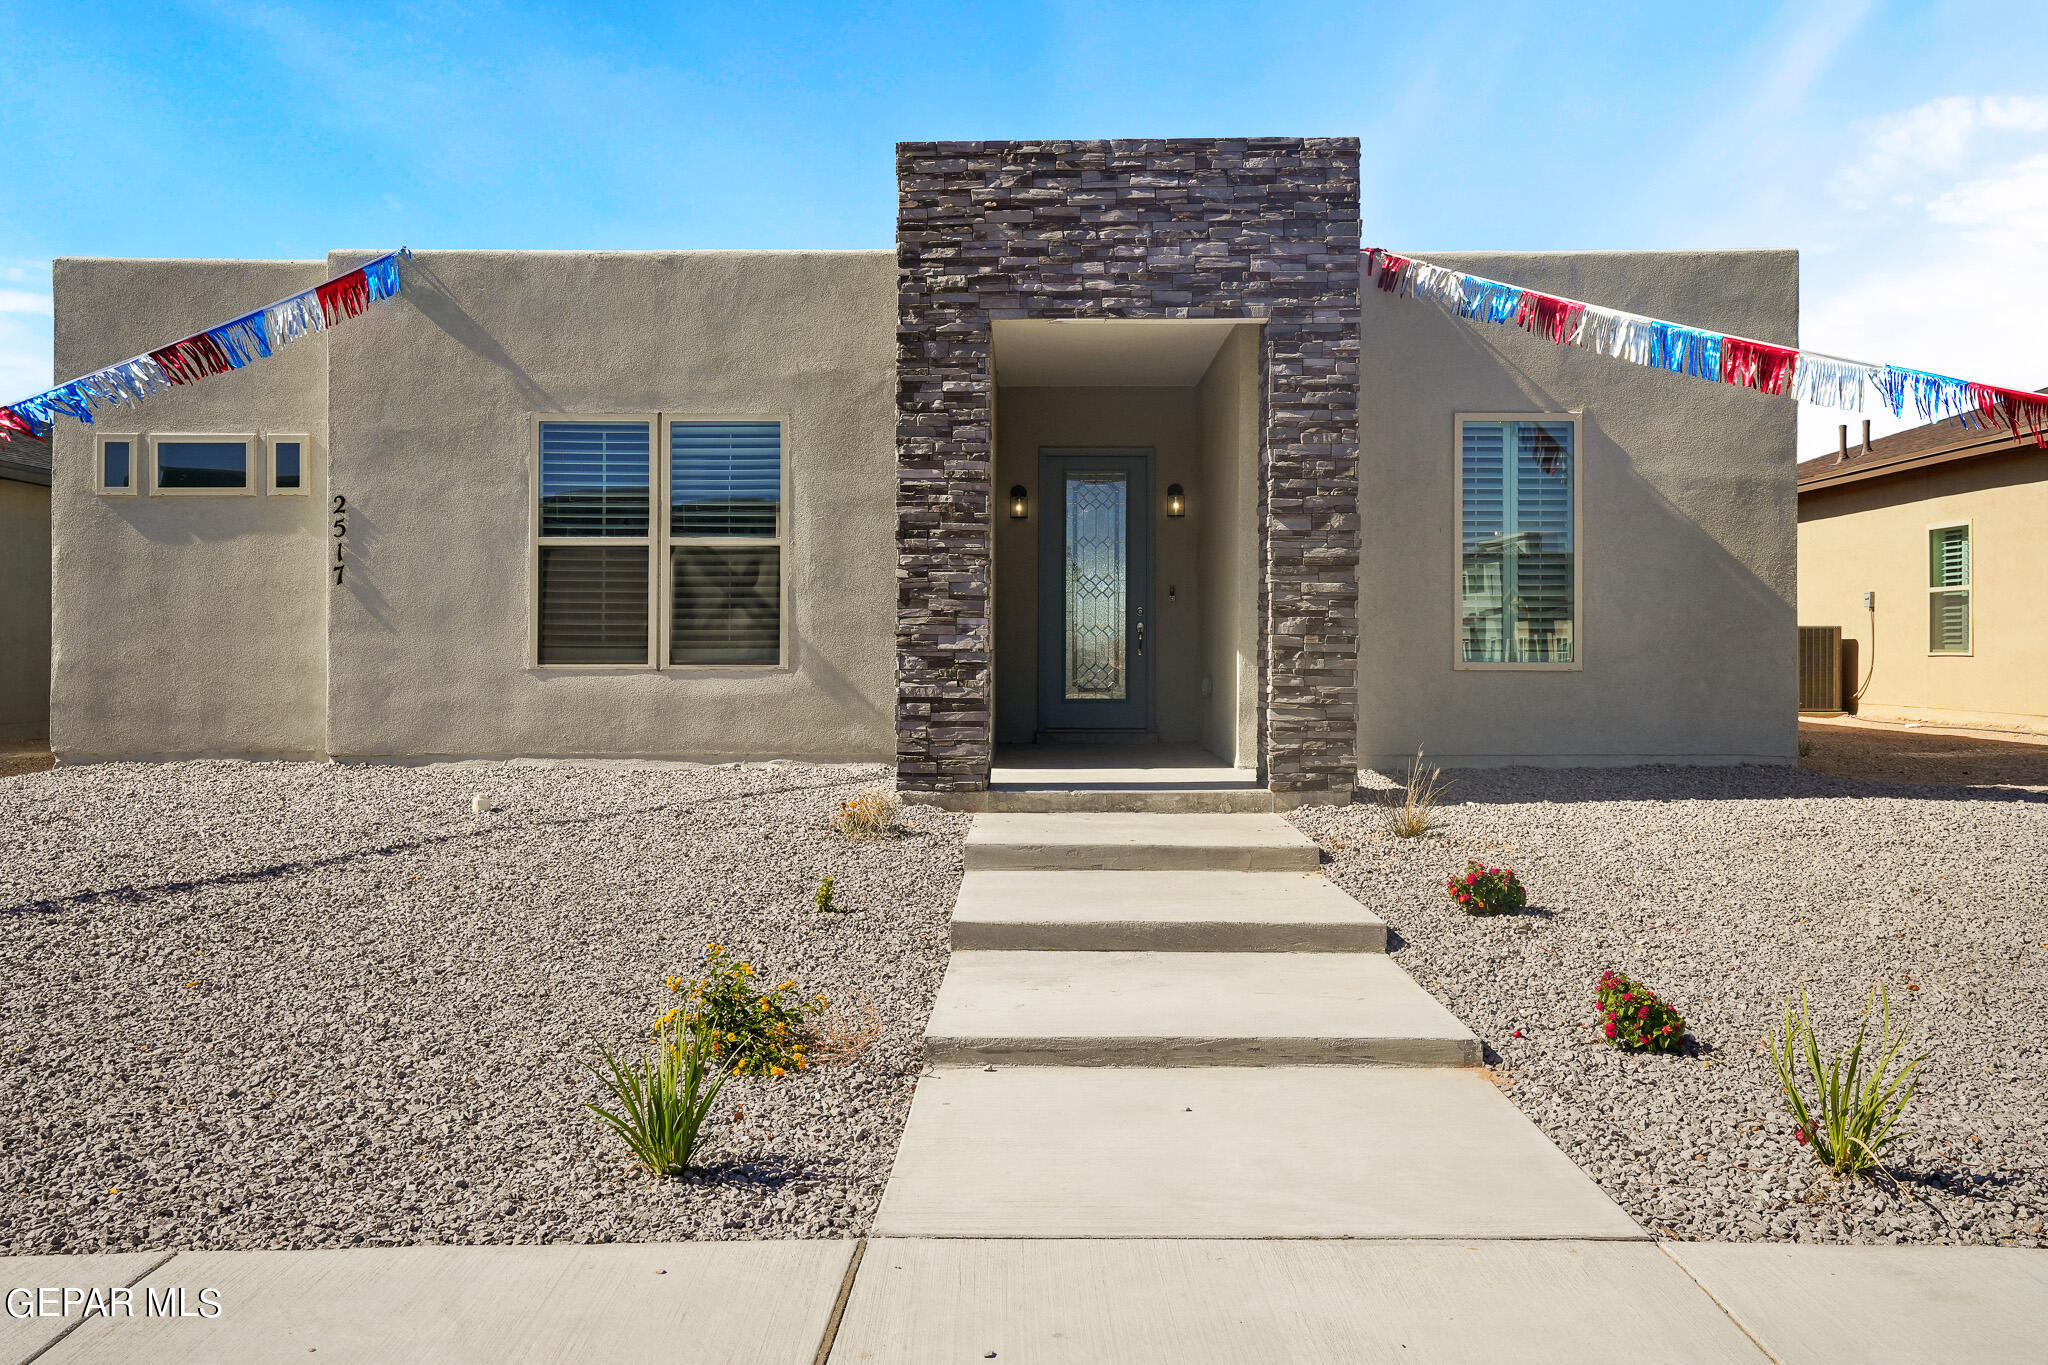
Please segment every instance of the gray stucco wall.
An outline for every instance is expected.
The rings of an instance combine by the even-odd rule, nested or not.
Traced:
[[[1382,293],[1362,283],[1360,762],[1397,763],[1423,744],[1433,759],[1451,764],[1790,761],[1796,753],[1796,517],[1793,401],[1628,364],[1503,327],[1461,321],[1429,303]],[[1453,415],[1463,412],[1559,412],[1583,407],[1579,548],[1584,574],[1579,628],[1581,672],[1454,671]],[[1781,344],[1797,342],[1797,253],[1763,252],[1460,254],[1417,253],[1422,259],[1536,289]]]
[[[42,738],[48,734],[51,605],[50,489],[43,484],[0,476],[0,739]]]
[[[325,593],[321,589],[319,467],[325,426],[326,342],[313,336],[283,349],[268,360],[101,415],[97,428],[61,420],[53,434],[53,650],[50,731],[53,750],[65,758],[207,754],[313,756],[322,752]],[[59,259],[54,266],[56,372],[70,377],[140,353],[314,285],[326,276],[323,262],[220,262]],[[139,497],[97,496],[92,466],[95,433],[303,433],[312,439],[313,492],[307,496],[269,496],[259,472],[257,497],[160,497],[146,482]]]
[[[407,264],[404,294],[331,334],[332,490],[348,497],[347,582],[325,592],[330,605],[328,743],[336,757],[463,755],[886,758],[893,752],[895,259],[891,252],[669,253],[424,252]],[[786,422],[790,666],[719,671],[568,671],[530,668],[527,649],[534,572],[527,525],[533,415],[653,413],[775,417]],[[362,263],[358,252],[330,258],[333,272]]]

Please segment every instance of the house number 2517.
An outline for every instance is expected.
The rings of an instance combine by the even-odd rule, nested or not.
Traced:
[[[336,493],[331,500],[331,525],[334,550],[334,560],[330,566],[333,576],[333,583],[338,586],[344,582],[345,568],[343,553],[347,532],[346,510],[347,504],[345,496]]]

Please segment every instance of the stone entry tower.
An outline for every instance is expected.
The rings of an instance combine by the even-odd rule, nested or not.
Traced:
[[[906,791],[969,792],[986,789],[992,754],[992,322],[1011,318],[1239,319],[1263,323],[1263,414],[1259,455],[1261,763],[1268,788],[1292,801],[1348,800],[1356,775],[1359,273],[1359,143],[1352,138],[899,143],[897,422],[898,499],[897,784]]]

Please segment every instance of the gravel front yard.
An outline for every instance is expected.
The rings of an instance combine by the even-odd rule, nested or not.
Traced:
[[[603,768],[490,763],[419,768],[197,762],[65,769],[0,780],[0,975],[7,983],[0,1029],[0,1185],[8,1200],[0,1253],[815,1236],[863,1233],[884,1186],[912,1094],[923,1026],[942,972],[966,817],[911,807],[903,837],[851,844],[825,828],[837,801],[887,781],[886,769],[806,766]],[[599,1092],[578,1063],[598,1035],[630,1042],[669,1001],[663,978],[693,973],[712,940],[751,960],[765,977],[874,1007],[882,1033],[856,1061],[776,1081],[735,1080],[721,1096],[707,1179],[651,1183],[581,1106]],[[819,916],[811,896],[828,871],[844,915]]]
[[[1331,874],[1399,931],[1398,962],[1486,1041],[1506,1094],[1644,1226],[1679,1239],[2048,1243],[2048,806],[2041,797],[1866,784],[1787,768],[1492,770],[1457,774],[1438,834],[1402,841],[1382,832],[1373,807],[1307,810],[1291,818],[1335,856]],[[1900,1184],[1830,1180],[1793,1137],[1763,1040],[1787,998],[1806,988],[1825,1039],[1847,1041],[1870,986],[1882,983],[1933,1054],[1891,1157]],[[1610,966],[1637,977],[1681,1010],[1702,1049],[1691,1056],[1625,1055],[1606,1045],[1594,1028],[1594,982]],[[1469,858],[1514,867],[1530,889],[1527,911],[1490,918],[1465,916],[1442,890]]]

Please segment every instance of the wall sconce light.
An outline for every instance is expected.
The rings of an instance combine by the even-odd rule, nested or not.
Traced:
[[[1166,515],[1171,518],[1179,518],[1185,515],[1185,496],[1183,487],[1178,483],[1170,484],[1166,492]]]
[[[1009,514],[1010,518],[1019,520],[1026,519],[1028,515],[1028,497],[1026,487],[1016,484],[1010,491],[1009,499],[1010,507]]]

